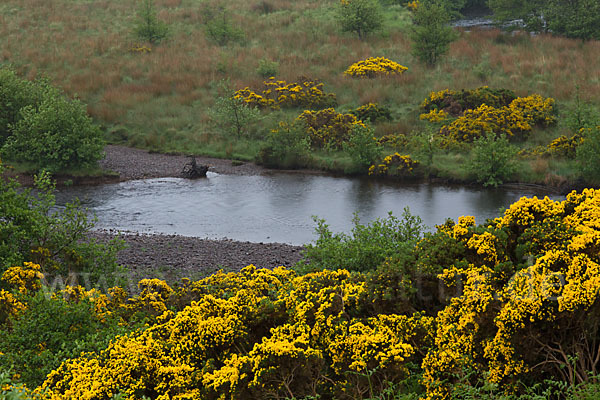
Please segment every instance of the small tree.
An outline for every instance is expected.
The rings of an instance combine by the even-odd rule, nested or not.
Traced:
[[[138,11],[138,20],[135,29],[135,33],[139,39],[147,41],[151,43],[157,43],[164,39],[168,34],[168,26],[164,23],[158,20],[154,6],[153,0],[141,0],[140,7]]]
[[[358,36],[360,40],[364,40],[368,34],[378,29],[382,26],[383,16],[380,5],[378,0],[342,0],[339,10],[339,18],[343,32],[355,32]]]
[[[476,175],[478,182],[482,182],[486,186],[492,186],[496,187],[512,176],[516,171],[516,166],[514,160],[517,153],[517,149],[509,143],[508,139],[503,135],[497,138],[492,132],[487,135],[476,140],[473,150],[473,157],[468,168]]]
[[[247,105],[243,98],[236,98],[226,82],[222,82],[220,86],[224,94],[216,99],[215,104],[209,111],[213,123],[224,133],[235,135],[238,139],[244,136],[248,136],[248,127],[259,120],[261,116],[259,110],[255,107]]]
[[[413,54],[423,62],[431,66],[435,65],[438,61],[449,49],[449,44],[456,39],[457,35],[449,23],[452,17],[444,5],[438,0],[431,1],[424,1],[419,4],[413,15],[413,27],[411,35],[413,42]]]

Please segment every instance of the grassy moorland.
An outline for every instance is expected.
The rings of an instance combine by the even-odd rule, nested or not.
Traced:
[[[401,5],[385,6],[383,28],[361,40],[354,34],[341,32],[335,2],[265,0],[246,2],[159,0],[155,2],[158,19],[169,26],[169,37],[157,44],[142,43],[134,33],[138,4],[132,0],[5,0],[0,5],[0,63],[14,66],[19,74],[30,79],[44,75],[69,95],[78,97],[88,105],[88,112],[104,129],[108,141],[165,152],[183,152],[254,161],[268,132],[283,120],[291,121],[304,110],[262,111],[262,119],[250,127],[248,136],[242,138],[222,133],[211,121],[210,109],[222,92],[218,82],[228,78],[231,89],[261,88],[266,72],[288,82],[296,82],[301,75],[323,82],[325,91],[337,95],[337,111],[346,112],[371,101],[390,108],[392,120],[375,125],[375,136],[404,134],[409,138],[419,132],[428,132],[428,123],[420,120],[420,105],[430,92],[446,89],[472,89],[483,86],[513,90],[518,97],[535,93],[556,99],[557,124],[544,130],[536,126],[526,140],[515,144],[521,148],[544,147],[560,135],[571,136],[575,133],[567,122],[575,113],[577,97],[597,108],[600,103],[600,43],[544,35],[510,34],[495,30],[462,31],[447,55],[433,68],[426,67],[411,55],[411,13]],[[578,178],[574,162],[564,157],[532,154],[519,157],[517,171],[511,180],[553,184]],[[439,149],[432,157],[428,173],[436,176],[465,180],[474,179],[466,167],[471,158],[470,147],[457,149]],[[346,68],[357,61],[382,55],[409,68],[401,76],[358,80],[344,75]],[[313,167],[341,171],[350,169],[351,160],[344,151],[314,151],[308,164]],[[224,18],[230,29],[231,40],[224,45],[207,33],[207,25],[216,18]],[[411,140],[403,148],[387,149],[420,158]]]

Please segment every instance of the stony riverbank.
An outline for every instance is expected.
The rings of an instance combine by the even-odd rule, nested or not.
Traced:
[[[272,268],[278,266],[291,266],[300,260],[302,247],[276,243],[263,243],[241,242],[226,239],[220,240],[213,240],[175,235],[143,234],[130,232],[120,234],[114,231],[98,231],[90,233],[90,237],[104,243],[117,236],[125,242],[125,248],[118,253],[118,261],[128,269],[133,280],[137,280],[150,277],[163,279],[172,282],[185,277],[195,279],[202,278],[221,269],[228,271],[238,271],[251,263],[259,267]]]

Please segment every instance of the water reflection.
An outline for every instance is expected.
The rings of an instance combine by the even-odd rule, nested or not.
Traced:
[[[448,218],[456,219],[462,215],[474,215],[479,223],[497,216],[500,208],[505,208],[522,196],[531,196],[537,194],[531,190],[503,189],[490,189],[422,184],[400,184],[358,179],[292,174],[276,174],[265,176],[237,176],[209,173],[207,179],[191,181],[174,178],[167,178],[133,181],[101,186],[63,188],[57,194],[57,204],[62,205],[76,197],[80,198],[83,205],[98,216],[97,227],[146,232],[154,232],[213,238],[222,238],[258,242],[281,242],[293,244],[307,243],[315,239],[313,215],[326,219],[333,231],[350,231],[353,213],[357,212],[363,222],[386,216],[389,211],[399,217],[405,207],[409,207],[412,213],[420,216],[428,227],[443,223]]]

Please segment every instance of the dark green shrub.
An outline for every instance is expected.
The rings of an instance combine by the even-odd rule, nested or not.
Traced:
[[[151,43],[157,43],[166,38],[169,30],[166,24],[158,20],[154,6],[153,0],[141,0],[139,9],[137,15],[138,19],[134,31],[137,37],[141,40],[147,41]]]
[[[584,129],[581,131],[583,134],[583,141],[576,147],[576,157],[578,169],[582,176],[587,180],[591,182],[596,182],[600,180],[600,126],[593,129]]]
[[[21,109],[19,119],[12,127],[11,134],[2,148],[1,153],[4,158],[11,160],[30,163],[37,170],[45,169],[54,172],[67,169],[92,167],[103,155],[104,142],[102,133],[99,127],[95,125],[87,114],[86,107],[78,100],[70,100],[56,92],[45,95],[38,107],[28,105]]]
[[[477,181],[482,183],[486,186],[497,186],[513,176],[516,171],[516,166],[514,160],[517,154],[517,148],[510,144],[507,138],[503,135],[497,138],[495,134],[488,134],[488,135],[475,140],[472,152],[473,156],[469,165],[469,169],[476,175]]]
[[[2,166],[0,165],[0,214],[2,215],[0,227],[0,274],[9,267],[20,265],[27,260],[40,264],[49,279],[57,275],[65,277],[70,273],[85,274],[85,278],[91,286],[101,280],[111,285],[115,283],[114,273],[120,271],[116,259],[116,254],[120,247],[120,241],[114,241],[108,245],[98,244],[88,238],[87,234],[93,225],[86,212],[73,203],[62,210],[55,211],[54,185],[50,181],[47,174],[43,174],[36,181],[36,191],[35,196],[30,189],[23,190],[18,183],[6,180],[2,175]]]
[[[350,137],[347,143],[344,143],[344,150],[351,156],[353,167],[352,166],[353,172],[366,173],[371,165],[380,160],[382,156],[383,147],[374,136],[373,128],[366,126],[356,125],[351,132]]]
[[[313,218],[317,224],[316,231],[318,238],[314,244],[308,244],[303,254],[303,258],[297,266],[302,271],[315,271],[325,269],[347,269],[353,271],[367,271],[374,270],[389,258],[402,258],[411,253],[417,240],[421,237],[423,230],[422,220],[417,216],[412,216],[406,207],[400,219],[389,213],[388,217],[375,220],[367,225],[362,225],[356,213],[353,219],[354,226],[350,234],[340,233],[332,233],[324,219]]]
[[[216,10],[210,8],[206,8],[203,10],[204,20],[206,21],[205,30],[208,39],[220,46],[224,46],[230,43],[243,43],[245,39],[245,34],[243,30],[232,25],[229,17],[227,13],[223,8]]]
[[[15,124],[21,117],[20,110],[26,106],[30,106],[37,107],[44,96],[56,91],[45,81],[40,81],[34,82],[18,77],[12,69],[6,68],[0,68],[0,146],[2,146],[6,140],[11,134],[11,126]]]
[[[307,166],[310,159],[310,141],[302,126],[298,123],[292,124],[281,122],[277,129],[272,130],[268,135],[264,144],[261,148],[257,156],[257,162],[268,167],[277,168],[298,168]]]
[[[258,75],[266,79],[267,78],[273,77],[278,74],[279,64],[278,62],[268,60],[263,58],[264,59],[259,60],[259,64],[257,70]]]

